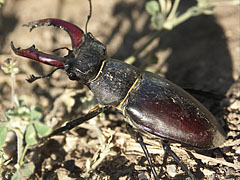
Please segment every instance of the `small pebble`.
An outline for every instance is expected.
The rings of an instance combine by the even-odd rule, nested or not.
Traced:
[[[209,176],[215,173],[216,172],[208,169],[203,169],[202,171],[205,176]]]
[[[168,174],[172,177],[175,177],[177,173],[176,170],[177,169],[176,165],[172,164],[173,165],[167,165],[167,170]]]

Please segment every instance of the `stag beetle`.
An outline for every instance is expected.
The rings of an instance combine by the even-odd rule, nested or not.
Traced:
[[[41,76],[32,76],[26,80],[30,83],[40,78],[50,77],[56,70],[61,69],[66,72],[70,80],[75,80],[84,84],[92,91],[99,103],[100,104],[84,116],[71,121],[64,126],[57,129],[50,134],[48,138],[70,129],[85,122],[113,106],[123,114],[128,125],[127,128],[130,134],[134,136],[141,146],[146,156],[155,180],[159,178],[152,163],[150,156],[142,138],[142,134],[152,138],[157,138],[161,140],[163,147],[178,163],[192,179],[196,179],[192,173],[171,149],[168,144],[170,142],[175,142],[198,149],[210,149],[215,148],[224,143],[226,136],[224,130],[220,127],[215,118],[204,106],[188,93],[180,87],[166,79],[156,74],[149,72],[142,72],[134,66],[125,63],[119,60],[113,59],[107,56],[106,46],[100,42],[89,32],[85,32],[77,26],[65,21],[58,19],[47,18],[30,22],[27,26],[31,29],[41,26],[53,26],[63,29],[69,34],[72,44],[72,50],[68,50],[68,55],[63,57],[47,54],[37,50],[34,46],[26,49],[16,48],[11,41],[11,47],[15,54],[21,56],[29,58],[42,63],[57,67],[57,68],[47,75]],[[90,3],[90,14],[87,21],[86,26],[91,16],[91,1]]]

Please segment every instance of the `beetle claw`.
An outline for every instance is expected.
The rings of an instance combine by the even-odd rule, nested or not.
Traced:
[[[31,83],[38,79],[42,78],[38,76],[36,76],[32,74],[33,75],[31,75],[25,80],[29,83]]]
[[[60,67],[56,68],[49,73],[45,75],[40,76],[36,76],[32,74],[33,75],[31,75],[25,80],[29,83],[31,83],[35,81],[36,80],[43,78],[50,78],[48,77],[52,76],[52,74],[57,70],[61,68],[58,68]]]
[[[48,19],[43,19],[30,22],[27,24],[22,25],[28,27],[29,27],[31,32],[34,28],[36,28],[42,26],[54,26],[63,29],[68,33],[71,38],[73,50],[74,49],[78,47],[83,43],[84,37],[84,32],[77,26],[66,21],[65,21],[58,19],[50,18],[46,18]]]
[[[15,47],[13,43],[13,42],[10,43],[11,47],[15,54],[21,56],[29,58],[39,62],[53,66],[60,68],[64,68],[64,66],[65,58],[49,54],[44,53],[37,50],[34,45],[29,48],[26,49],[16,48]]]

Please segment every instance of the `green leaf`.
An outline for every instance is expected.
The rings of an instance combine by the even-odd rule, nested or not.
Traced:
[[[12,60],[11,58],[7,58],[4,62],[4,63],[1,67],[1,68],[6,74],[10,74],[14,75],[18,73],[19,71],[18,67],[16,67],[16,60]],[[1,0],[0,3],[1,4]],[[1,5],[0,6],[1,8]]]
[[[25,136],[25,140],[28,145],[33,145],[37,143],[36,136],[36,132],[33,125],[31,123],[27,128]]]
[[[4,0],[0,0],[0,4],[3,4],[4,2]]]
[[[5,72],[3,73],[9,74],[10,73],[10,69],[8,67],[2,66],[1,65],[1,69]]]
[[[13,175],[11,178],[11,180],[21,180],[21,175],[18,169]]]
[[[153,0],[154,1],[151,1],[147,2],[145,7],[147,12],[152,15],[153,15],[160,12],[160,8],[158,2]]]
[[[7,128],[5,127],[0,127],[0,146],[3,146],[5,142],[7,135]]]
[[[45,136],[51,133],[52,132],[52,128],[51,128],[44,124],[38,121],[35,121],[34,124],[35,127],[37,132],[38,133],[42,136]]]
[[[158,13],[158,14],[153,15],[151,19],[152,22],[155,26],[157,30],[160,30],[162,28],[163,24],[165,21],[165,16],[162,14]]]
[[[23,106],[21,107],[20,107],[16,109],[10,109],[6,112],[6,116],[10,119],[17,117],[27,117],[30,111],[27,107]]]
[[[30,115],[30,119],[31,121],[40,120],[42,117],[42,113],[40,109],[41,108],[35,107],[37,106],[32,106],[31,108]]]
[[[22,176],[24,176],[24,179],[28,179],[34,172],[35,168],[35,166],[33,162],[28,162],[30,163],[25,163],[20,169]]]

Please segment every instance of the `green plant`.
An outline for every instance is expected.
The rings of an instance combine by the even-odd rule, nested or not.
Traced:
[[[151,22],[154,27],[156,31],[153,35],[145,44],[135,51],[132,56],[128,57],[125,61],[126,63],[133,64],[140,53],[148,46],[153,42],[153,40],[161,36],[161,34],[165,32],[165,31],[169,31],[181,24],[185,21],[192,17],[202,15],[200,14],[210,15],[214,13],[214,8],[219,5],[238,5],[240,4],[239,0],[220,1],[201,0],[197,0],[197,4],[189,8],[184,12],[181,14],[178,13],[178,9],[180,2],[180,0],[176,0],[172,2],[172,0],[152,0],[148,2],[147,2],[145,7],[147,12],[151,15]]]
[[[4,0],[0,0],[0,9],[4,3]]]
[[[17,140],[17,163],[15,164],[16,172],[12,175],[11,179],[23,179],[23,177],[29,177],[34,171],[35,167],[33,162],[26,162],[24,159],[27,151],[31,145],[35,145],[37,142],[37,136],[45,136],[53,130],[41,122],[40,121],[42,117],[42,113],[40,108],[34,105],[28,107],[23,101],[18,99],[14,91],[14,82],[12,82],[12,99],[14,104],[13,108],[9,109],[6,113],[7,121],[0,121],[0,162],[3,163],[4,159],[3,152],[4,154],[4,146],[6,146],[5,141],[7,137],[7,132],[12,131],[16,134]],[[11,75],[12,81],[15,81],[15,76],[19,71],[16,66],[16,62],[8,58],[1,67],[4,72]]]
[[[15,86],[15,75],[19,73],[19,69],[16,65],[16,61],[11,59],[12,58],[9,58],[5,60],[3,65],[1,65],[1,68],[4,72],[5,73],[10,75],[11,79],[11,97],[12,107],[14,106],[14,102]]]

